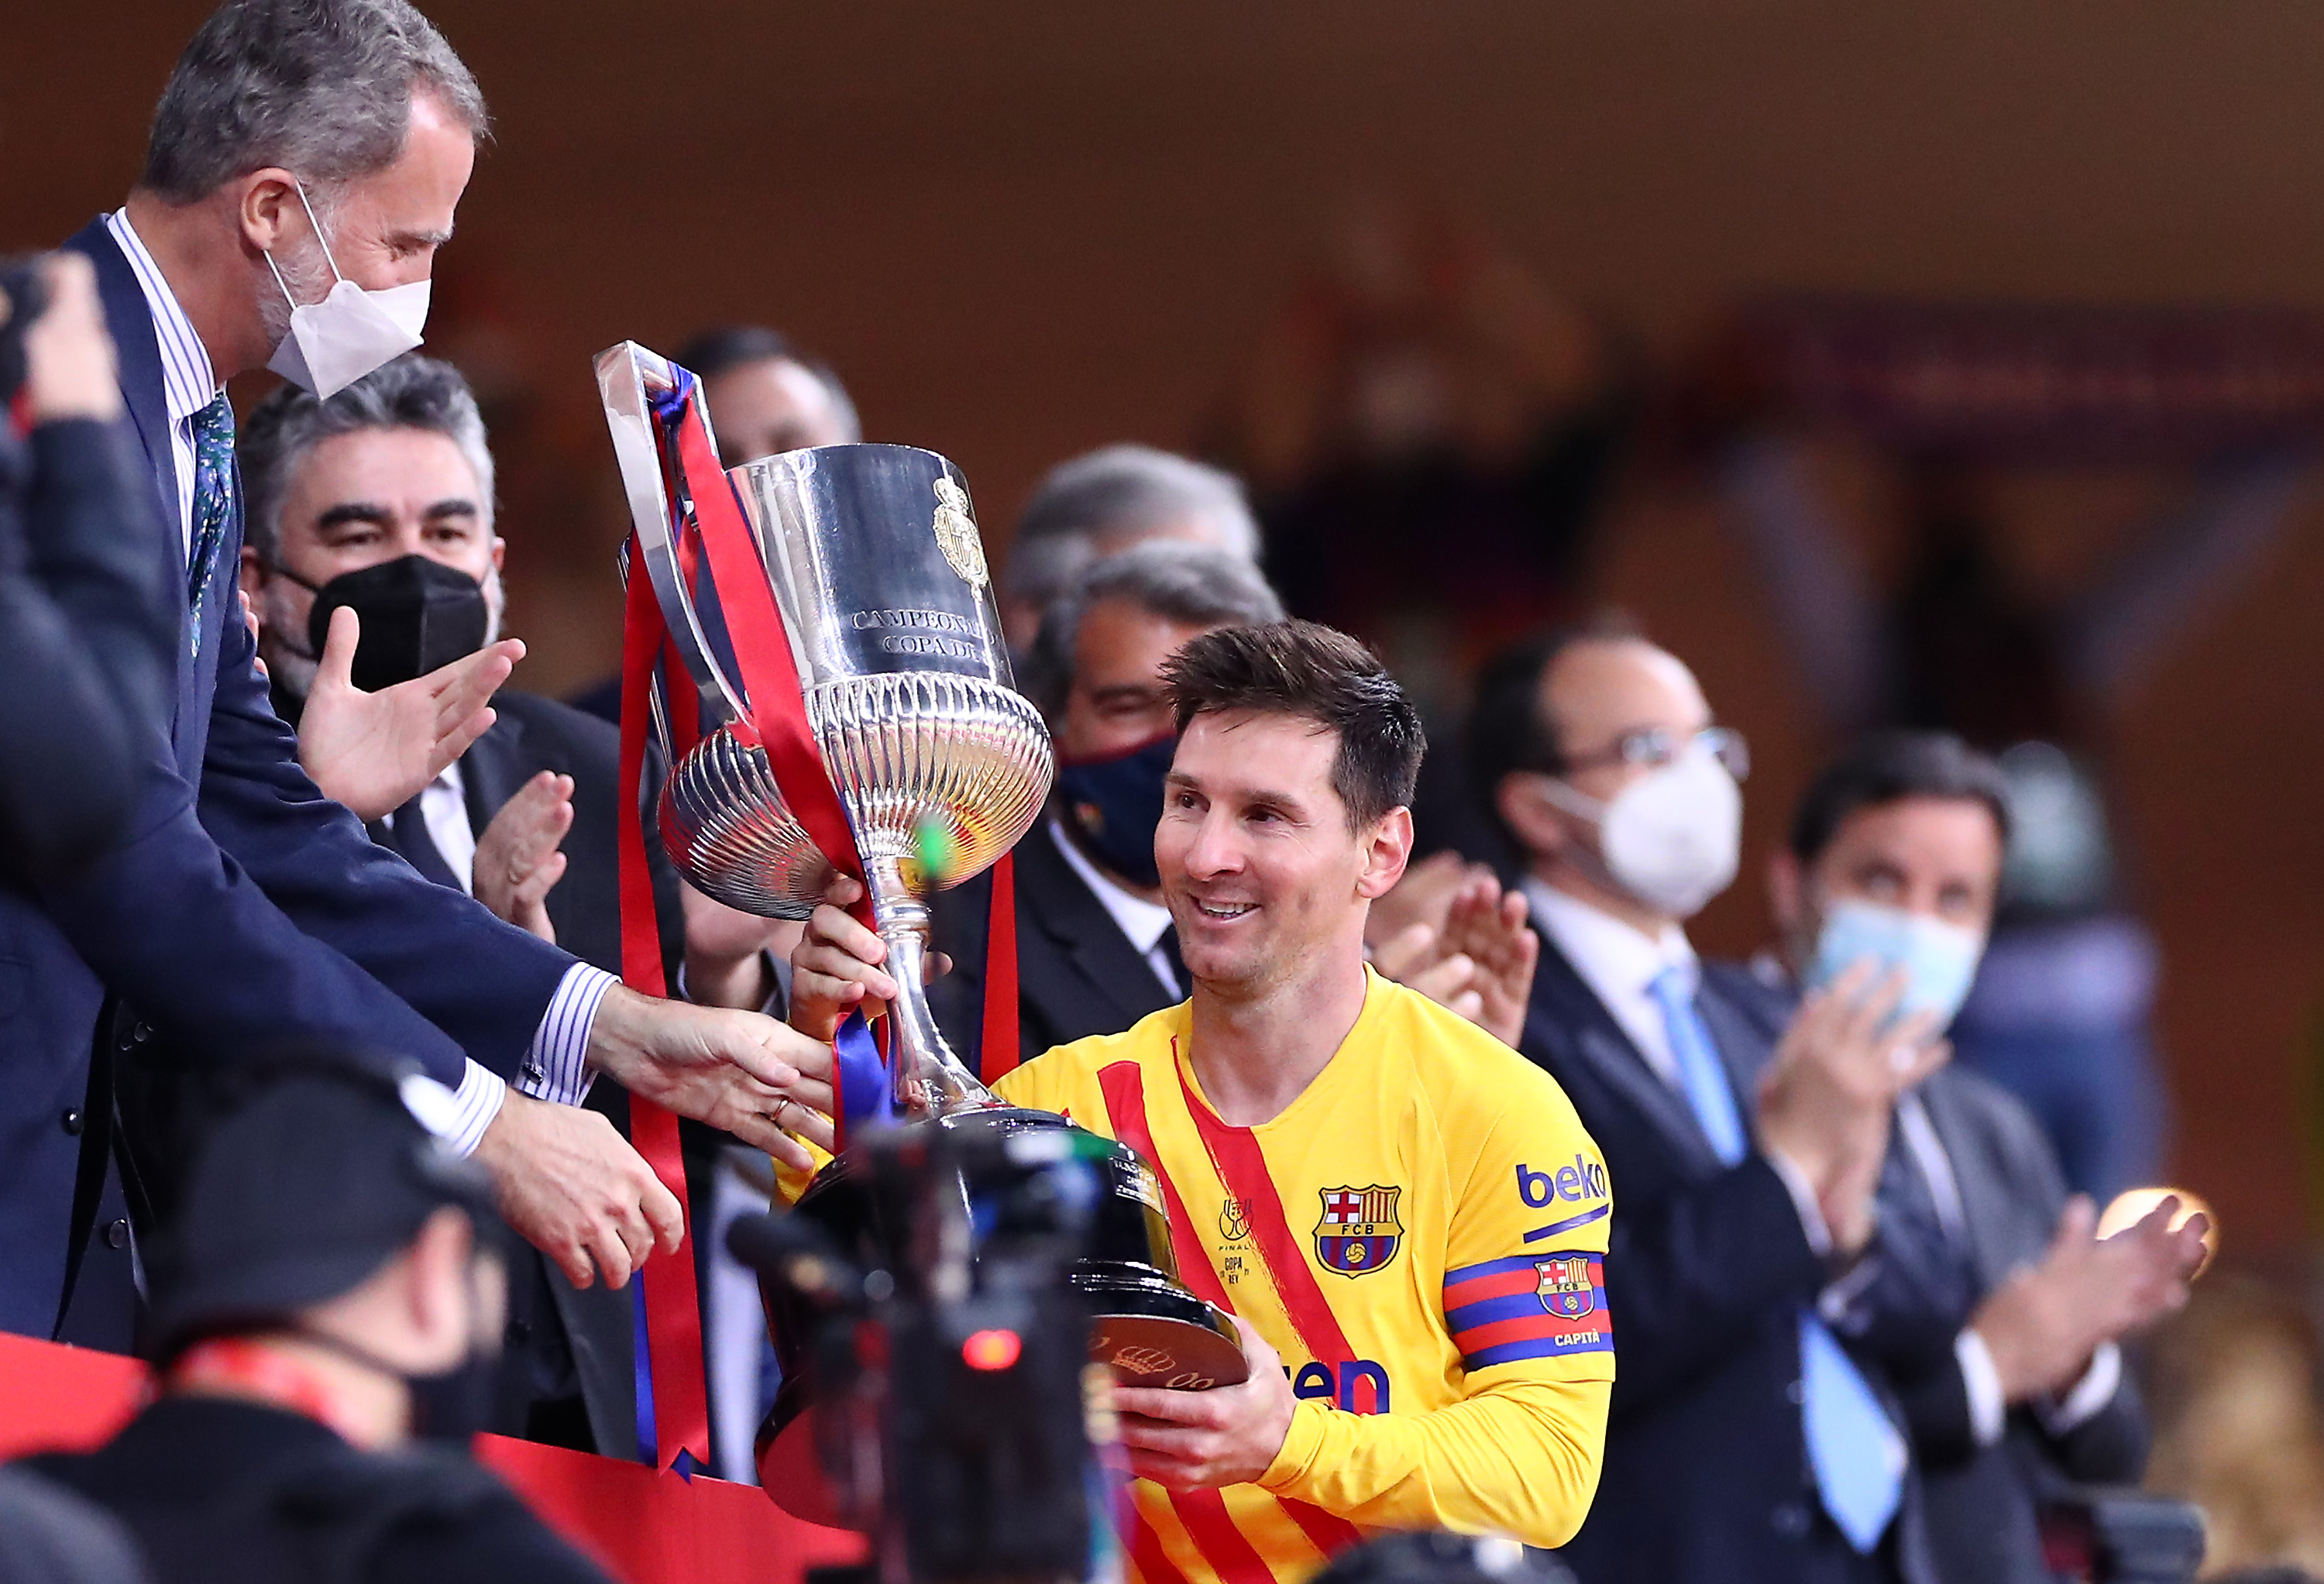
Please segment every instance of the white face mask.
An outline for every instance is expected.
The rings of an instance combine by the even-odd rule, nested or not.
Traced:
[[[1559,807],[1599,824],[1600,853],[1609,879],[1637,900],[1676,918],[1690,917],[1730,884],[1739,868],[1740,790],[1732,775],[1709,749],[1697,746],[1624,787],[1612,799],[1600,802],[1560,781],[1545,782],[1544,791]]]
[[[270,253],[268,262],[291,307],[289,329],[266,366],[319,398],[326,400],[397,356],[421,345],[432,284],[429,280],[370,292],[341,276],[300,184],[298,190],[337,283],[320,303],[301,306],[291,294]]]

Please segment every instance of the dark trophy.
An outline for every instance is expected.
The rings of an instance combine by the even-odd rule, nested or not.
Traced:
[[[1038,818],[1054,773],[1051,746],[1040,714],[1014,689],[978,530],[960,470],[935,453],[893,445],[844,445],[786,453],[728,471],[788,639],[815,741],[852,830],[899,999],[890,1010],[887,1055],[897,1119],[907,1127],[1015,1132],[1071,1128],[1059,1116],[1004,1105],[967,1072],[940,1036],[922,988],[930,926],[926,894],[979,874],[1014,844]],[[712,898],[760,916],[802,918],[819,899],[834,868],[783,798],[765,750],[734,728],[744,717],[732,642],[715,579],[674,526],[669,478],[692,492],[723,486],[678,474],[655,404],[678,380],[668,362],[632,342],[600,354],[595,364],[644,566],[686,674],[664,676],[652,701],[655,731],[671,769],[656,813],[661,838],[681,874]],[[1129,1383],[1196,1387],[1241,1381],[1248,1370],[1231,1320],[1181,1285],[1154,1174],[1126,1145],[1100,1150],[1105,1193],[1088,1254],[1068,1276],[1093,1309],[1092,1355]],[[887,1227],[844,1156],[821,1172],[796,1206],[849,1257],[885,1267],[908,1256],[903,1229]],[[786,1303],[770,1292],[770,1316],[785,1382],[770,1428],[779,1447],[811,1388]],[[696,711],[699,742],[681,754],[676,723]]]

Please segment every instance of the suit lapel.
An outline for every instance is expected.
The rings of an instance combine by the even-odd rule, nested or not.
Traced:
[[[1559,1042],[1571,1059],[1621,1094],[1644,1115],[1694,1174],[1706,1175],[1719,1169],[1719,1163],[1684,1098],[1656,1074],[1604,1005],[1549,939],[1544,935],[1528,1018],[1546,1037]]]
[[[458,760],[463,796],[472,830],[480,843],[493,818],[529,778],[521,751],[524,731],[523,722],[504,707],[498,712],[494,723]]]
[[[1979,1156],[1975,1119],[1967,1114],[1963,1094],[1940,1073],[1923,1084],[1920,1096],[1932,1128],[1947,1156],[1960,1194],[1972,1261],[1980,1282],[1987,1290],[2006,1277],[2021,1251],[2010,1246],[2007,1232],[2023,1217],[2023,1207],[2012,1202],[2006,1182]]]
[[[1017,874],[1020,916],[1055,940],[1084,981],[1087,996],[1107,1008],[1123,1028],[1172,1000],[1145,958],[1122,932],[1104,905],[1065,861],[1045,822],[1019,847]]]

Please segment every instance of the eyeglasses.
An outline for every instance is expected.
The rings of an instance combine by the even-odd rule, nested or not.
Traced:
[[[1611,764],[1630,764],[1651,769],[1667,766],[1690,748],[1710,753],[1738,783],[1748,778],[1751,763],[1748,745],[1741,733],[1730,728],[1716,727],[1704,729],[1683,741],[1665,728],[1652,727],[1627,732],[1617,738],[1610,748],[1600,753],[1563,761],[1567,772]]]

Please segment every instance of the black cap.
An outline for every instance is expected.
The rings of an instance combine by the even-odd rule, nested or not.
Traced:
[[[447,1091],[413,1069],[392,1076],[339,1062],[286,1066],[220,1121],[200,1146],[172,1223],[158,1244],[152,1267],[152,1349],[164,1358],[202,1337],[261,1327],[353,1290],[410,1242],[429,1216],[447,1205],[466,1211],[486,1239],[497,1226],[488,1178],[420,1123],[449,1101]]]

